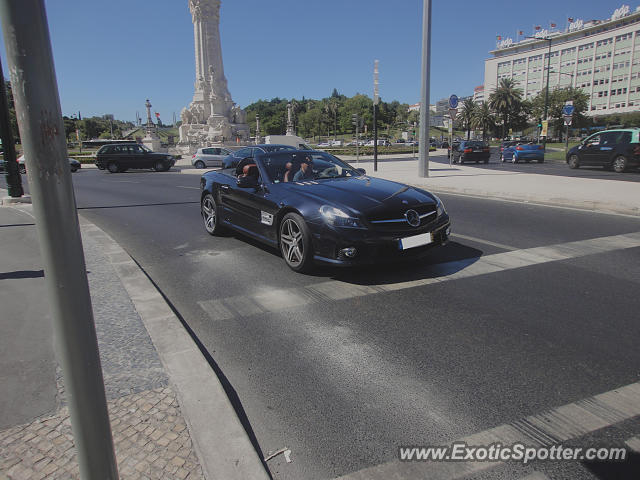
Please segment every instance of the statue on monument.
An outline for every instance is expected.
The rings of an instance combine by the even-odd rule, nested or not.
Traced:
[[[223,68],[220,40],[219,23],[220,0],[187,0],[191,12],[194,31],[196,78],[193,100],[181,114],[183,125],[180,129],[180,140],[179,145],[191,149],[193,140],[211,143],[223,138],[231,139],[232,129],[241,138],[248,139],[249,133],[245,112],[234,103],[228,90]]]

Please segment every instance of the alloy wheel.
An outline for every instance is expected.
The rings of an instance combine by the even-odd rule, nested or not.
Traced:
[[[217,220],[216,205],[212,195],[208,193],[204,198],[202,202],[201,210],[204,224],[206,230],[209,234],[214,235],[217,231],[218,224]]]
[[[282,224],[281,228],[280,241],[282,253],[285,260],[291,267],[296,267],[304,261],[304,249],[303,234],[299,225],[292,218],[286,218]]]

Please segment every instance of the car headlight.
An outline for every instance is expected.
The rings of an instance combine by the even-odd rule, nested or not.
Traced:
[[[344,212],[344,211],[332,206],[327,205],[323,205],[319,210],[325,221],[331,225],[338,227],[357,228],[364,228],[359,219],[351,216]]]
[[[439,217],[444,214],[446,214],[446,210],[443,203],[440,198],[435,195],[433,195],[434,199],[436,200],[437,208],[437,217]]]

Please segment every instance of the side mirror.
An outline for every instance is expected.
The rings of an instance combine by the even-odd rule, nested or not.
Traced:
[[[356,171],[358,171],[362,175],[366,175],[366,170],[363,168],[357,168]]]
[[[243,176],[238,178],[237,181],[237,186],[240,188],[258,188],[259,186],[258,180],[255,176],[251,175],[249,176]]]

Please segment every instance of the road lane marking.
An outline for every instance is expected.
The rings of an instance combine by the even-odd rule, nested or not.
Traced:
[[[595,238],[547,246],[510,251],[479,257],[432,265],[425,274],[426,278],[379,285],[362,285],[336,280],[331,280],[307,286],[289,289],[274,289],[252,295],[248,294],[220,299],[198,302],[213,320],[226,320],[237,317],[278,311],[331,301],[345,300],[370,295],[401,290],[416,287],[488,274],[619,250],[640,247],[640,232],[634,233]]]
[[[479,243],[497,247],[498,248],[506,250],[518,250],[518,248],[500,243],[490,241],[471,236],[460,234],[456,232],[452,232],[451,236],[454,237],[463,239]]]
[[[463,442],[470,446],[488,446],[495,443],[507,446],[518,442],[533,447],[547,447],[574,439],[640,415],[640,381],[622,387],[546,411],[508,424],[504,424],[451,442],[451,444]],[[423,478],[449,480],[463,477],[501,466],[501,462],[464,461],[448,462],[403,462],[395,460],[342,476],[338,480],[386,480],[392,478]],[[640,447],[640,438],[635,437],[627,441],[629,448]],[[532,474],[524,479],[541,479],[546,477]]]

